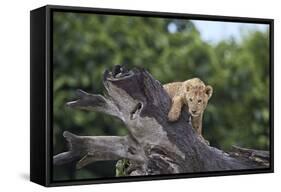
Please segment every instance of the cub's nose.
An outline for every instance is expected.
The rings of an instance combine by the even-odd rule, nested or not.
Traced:
[[[195,114],[196,112],[196,110],[192,110],[192,113]]]

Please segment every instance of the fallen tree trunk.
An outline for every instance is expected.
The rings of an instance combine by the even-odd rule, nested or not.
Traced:
[[[260,154],[263,158],[256,159],[244,154],[252,154],[250,149],[246,152],[241,148],[236,148],[235,153],[226,153],[216,148],[207,145],[195,132],[190,122],[189,114],[183,110],[181,116],[177,122],[168,122],[167,118],[169,110],[171,106],[171,100],[163,88],[159,81],[155,80],[146,70],[142,69],[127,70],[117,65],[112,72],[108,71],[105,72],[103,82],[107,92],[106,96],[87,93],[81,90],[77,91],[78,100],[66,103],[68,107],[102,112],[116,117],[122,120],[130,133],[126,136],[78,136],[68,132],[64,132],[64,136],[71,146],[68,152],[61,153],[53,157],[54,166],[78,160],[77,169],[95,161],[127,159],[129,163],[126,171],[127,175],[146,175],[199,172],[234,170],[264,168],[268,167],[268,153],[255,150],[255,154]]]

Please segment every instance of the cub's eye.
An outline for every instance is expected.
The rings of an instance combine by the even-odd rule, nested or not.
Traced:
[[[192,98],[188,99],[192,102],[193,101]]]
[[[199,98],[198,103],[201,103],[203,101],[200,99]]]

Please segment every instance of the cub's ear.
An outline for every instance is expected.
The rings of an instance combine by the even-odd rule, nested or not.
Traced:
[[[213,89],[212,86],[208,85],[207,85],[205,89],[205,93],[207,94],[209,99],[210,99],[213,93]]]

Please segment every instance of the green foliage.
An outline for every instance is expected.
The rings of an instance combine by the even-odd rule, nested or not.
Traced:
[[[129,166],[129,162],[130,164],[129,160],[125,159],[120,159],[122,160],[117,161],[116,166],[116,175],[117,177],[122,176],[127,176],[128,174],[127,175],[126,170]]]
[[[214,93],[206,110],[203,122],[204,136],[210,141],[211,145],[217,146],[222,149],[227,150],[234,144],[246,147],[261,149],[268,149],[269,141],[269,39],[268,32],[253,31],[245,35],[240,42],[233,40],[223,41],[217,44],[208,44],[201,39],[200,34],[191,21],[185,20],[163,19],[139,17],[109,16],[77,13],[65,13],[55,12],[54,16],[53,35],[54,40],[53,65],[54,72],[53,77],[54,82],[53,89],[54,102],[53,107],[54,120],[53,129],[53,149],[55,154],[66,150],[65,141],[61,133],[66,130],[82,135],[125,135],[127,131],[122,123],[117,119],[101,114],[70,109],[65,107],[65,103],[75,98],[75,90],[80,88],[93,93],[103,93],[102,76],[105,69],[117,64],[124,64],[128,67],[138,66],[146,68],[157,79],[164,84],[175,81],[182,81],[194,77],[198,77],[214,87]],[[78,171],[74,170],[74,165],[54,168],[54,178],[58,180],[106,177],[114,176],[115,162],[103,162],[90,165]],[[177,25],[177,31],[170,33],[167,26],[171,23]]]

